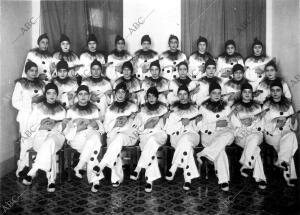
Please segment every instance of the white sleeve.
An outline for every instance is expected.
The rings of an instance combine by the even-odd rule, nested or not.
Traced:
[[[12,103],[13,107],[17,109],[17,110],[21,110],[24,106],[23,101],[23,97],[22,93],[23,89],[20,83],[18,81],[15,86],[15,88],[12,95]]]

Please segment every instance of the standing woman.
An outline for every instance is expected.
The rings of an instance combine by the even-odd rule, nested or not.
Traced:
[[[28,141],[28,139],[33,131],[28,125],[28,121],[33,108],[33,103],[37,103],[43,95],[44,82],[38,78],[38,66],[34,62],[28,61],[25,65],[25,71],[26,77],[18,79],[16,81],[15,87],[12,96],[12,106],[18,110],[18,114],[16,120],[19,124],[19,131],[21,135],[20,146],[20,155],[19,159],[17,163],[17,169],[16,174],[18,178],[23,174],[18,174],[27,166],[28,168],[28,155],[27,151],[30,147]]]
[[[175,150],[172,161],[172,165],[166,175],[166,179],[170,181],[174,179],[177,168],[183,168],[184,180],[183,190],[190,190],[191,184],[191,180],[194,178],[199,177],[199,173],[195,163],[194,154],[194,147],[198,145],[200,138],[196,124],[199,119],[199,112],[196,106],[191,104],[189,95],[189,91],[187,87],[183,85],[184,86],[179,87],[178,92],[179,101],[174,104],[173,108],[174,112],[170,114],[165,126],[166,131],[170,136],[171,145],[175,148]]]
[[[264,79],[260,82],[257,88],[257,90],[261,92],[262,93],[257,94],[255,98],[258,101],[262,104],[263,104],[265,100],[269,97],[270,97],[270,85],[275,81],[281,81],[283,88],[283,93],[286,98],[290,100],[292,99],[291,93],[289,88],[286,82],[279,77],[277,76],[278,70],[278,69],[275,62],[274,61],[270,61],[270,62],[266,64],[265,69],[265,75]]]
[[[167,104],[167,96],[169,92],[169,81],[165,78],[161,76],[161,70],[159,61],[158,60],[153,62],[150,65],[150,69],[151,77],[145,79],[142,84],[142,89],[144,89],[144,92],[140,93],[142,94],[141,99],[142,99],[141,103],[144,104],[145,102],[145,91],[146,91],[151,87],[156,87],[159,93],[159,97],[158,98],[160,102]]]
[[[178,63],[182,61],[186,61],[187,59],[186,55],[181,51],[178,49],[179,45],[179,41],[178,37],[174,35],[170,35],[168,42],[169,47],[170,49],[164,52],[160,55],[160,63],[162,70],[161,69],[162,74],[162,78],[163,77],[169,80],[173,80],[173,79],[178,77],[178,73],[177,68]]]
[[[265,114],[264,118],[265,130],[265,139],[267,143],[274,147],[278,155],[277,161],[275,163],[276,166],[283,169],[283,176],[286,181],[288,186],[295,186],[295,182],[297,178],[294,160],[293,156],[298,148],[298,143],[297,138],[295,132],[297,128],[296,114],[289,117],[294,111],[291,102],[284,96],[282,83],[279,81],[275,81],[270,85],[271,92],[271,96],[264,104],[263,108],[265,109],[269,108],[271,110]]]
[[[245,73],[245,77],[248,79],[254,90],[256,90],[257,87],[260,82],[264,79],[265,75],[264,68],[267,63],[271,61],[271,58],[267,56],[264,52],[264,47],[261,41],[260,41],[256,38],[255,38],[252,45],[252,54],[248,57],[246,58],[245,65],[246,69]]]
[[[35,161],[33,164],[31,169],[28,173],[23,180],[23,184],[27,185],[31,185],[32,181],[36,174],[39,169],[46,172],[46,176],[48,180],[47,191],[50,192],[55,192],[55,181],[57,173],[56,152],[62,148],[65,138],[62,133],[63,128],[62,121],[65,119],[66,113],[65,109],[56,101],[58,94],[58,89],[56,85],[52,83],[50,83],[45,86],[45,99],[42,103],[37,104],[31,114],[30,121],[30,127],[34,127],[36,131],[30,138],[30,143],[33,148],[37,153]]]
[[[89,101],[90,95],[89,89],[86,85],[82,85],[78,87],[77,92],[78,102],[71,108],[67,111],[67,115],[68,123],[66,128],[64,132],[69,145],[80,153],[80,157],[77,166],[74,168],[75,174],[78,178],[82,178],[82,172],[86,164],[88,182],[92,184],[91,192],[97,192],[99,188],[99,182],[104,176],[100,174],[95,174],[92,169],[97,162],[98,164],[98,156],[100,152],[102,144],[101,141],[101,135],[105,132],[102,124],[100,121],[100,115],[97,107]]]
[[[131,55],[129,53],[125,48],[125,40],[122,36],[118,35],[117,35],[115,39],[115,48],[108,57],[108,59],[107,61],[109,65],[108,66],[106,69],[106,76],[110,79],[112,84],[114,84],[115,80],[120,77],[122,76],[122,67],[123,63],[132,59]]]
[[[228,80],[231,76],[232,78],[232,69],[235,64],[241,64],[243,67],[244,65],[243,57],[237,52],[236,51],[236,45],[234,41],[233,40],[229,40],[225,42],[225,52],[221,54],[218,58],[217,65],[217,76],[223,79],[223,82],[229,81]]]
[[[53,73],[55,69],[55,65],[53,62],[52,56],[48,50],[49,39],[47,33],[40,35],[37,41],[38,47],[29,51],[26,58],[25,62],[31,61],[37,64],[38,68],[38,76],[47,83],[52,77],[52,73]],[[26,77],[25,66],[22,75],[22,77]]]
[[[57,63],[56,67],[57,73],[57,77],[53,78],[52,81],[58,88],[59,91],[58,98],[57,98],[66,109],[67,109],[74,104],[74,100],[78,86],[76,80],[72,79],[68,76],[69,67],[67,62],[63,60],[62,60]]]
[[[144,77],[150,77],[150,63],[156,60],[158,60],[158,56],[157,52],[153,51],[150,47],[151,47],[151,40],[149,36],[150,35],[144,35],[141,40],[142,49],[139,50],[135,52],[136,59],[135,60],[134,68],[134,72],[137,78],[142,81],[146,78]]]
[[[138,139],[137,125],[133,123],[137,110],[138,112],[138,106],[130,101],[129,102],[128,95],[129,93],[125,83],[121,82],[116,86],[115,91],[115,100],[112,104],[107,110],[104,121],[104,127],[107,134],[107,150],[99,164],[94,166],[93,170],[98,174],[101,173],[101,175],[105,166],[111,169],[111,181],[113,187],[118,187],[122,182],[124,178],[124,175],[122,167],[121,151],[123,146],[130,146],[135,145]]]
[[[213,56],[208,52],[207,51],[207,47],[208,43],[206,38],[201,36],[200,36],[197,41],[197,46],[198,50],[192,53],[189,58],[189,75],[192,80],[198,80],[204,75],[205,71],[205,64],[208,59],[213,59]]]
[[[138,113],[135,121],[140,135],[140,147],[142,152],[140,157],[136,168],[130,178],[134,180],[137,180],[140,174],[141,169],[144,168],[145,172],[146,181],[147,183],[145,189],[146,192],[152,192],[152,187],[153,181],[161,177],[161,174],[158,166],[158,162],[156,154],[159,147],[166,143],[167,135],[163,128],[165,120],[164,117],[168,111],[167,107],[162,103],[158,101],[158,90],[154,87],[150,87],[147,91],[146,95],[147,101],[141,109],[141,113]]]
[[[171,105],[175,104],[173,103],[179,100],[177,94],[178,88],[183,85],[187,86],[191,95],[191,99],[194,103],[195,101],[195,95],[199,90],[199,83],[198,85],[197,81],[193,81],[188,75],[188,65],[185,61],[178,63],[178,71],[179,77],[170,81],[169,88],[171,91],[168,95],[168,103]]]
[[[99,61],[102,65],[105,64],[105,58],[103,54],[97,50],[98,41],[95,35],[93,34],[89,34],[87,41],[87,50],[84,51],[80,56],[80,62],[83,66],[78,72],[78,73],[83,79],[87,78],[91,76],[91,63],[95,60]]]
[[[129,60],[122,65],[122,70],[123,76],[119,78],[115,81],[114,88],[120,83],[123,82],[125,83],[127,88],[129,92],[129,99],[135,103],[138,104],[140,104],[141,100],[141,84],[139,80],[139,79],[136,78],[133,73],[133,66],[131,62]]]
[[[64,60],[68,63],[69,69],[69,71],[68,76],[74,79],[78,76],[78,72],[81,66],[80,67],[80,62],[78,57],[70,48],[71,43],[69,37],[64,34],[62,34],[60,38],[60,47],[59,51],[55,52],[53,55],[53,61],[55,62],[55,66],[60,60]],[[77,78],[79,84],[80,84],[81,78]]]
[[[210,98],[203,102],[201,106],[199,111],[203,116],[202,120],[198,123],[201,133],[201,144],[205,147],[202,151],[197,154],[198,160],[201,164],[202,162],[201,158],[204,157],[214,162],[215,170],[220,186],[223,191],[229,191],[229,185],[230,175],[228,158],[225,149],[226,146],[231,144],[234,140],[234,135],[231,124],[228,117],[231,111],[230,107],[226,101],[223,101],[221,94],[221,86],[215,82],[210,85],[209,90],[210,94]]]
[[[101,63],[95,59],[91,64],[91,77],[87,78],[86,79],[82,81],[82,85],[85,85],[89,87],[89,92],[90,90],[91,96],[90,100],[100,111],[100,120],[103,121],[108,106],[111,102],[112,88],[111,84],[108,78],[106,77],[105,76],[103,72],[103,68]]]
[[[248,83],[241,86],[241,99],[234,104],[233,109],[233,114],[231,114],[231,121],[235,129],[235,136],[236,144],[243,148],[242,155],[240,159],[242,166],[240,170],[242,176],[247,177],[253,174],[253,177],[257,183],[260,189],[265,189],[267,184],[266,183],[266,178],[264,172],[263,164],[261,158],[260,151],[261,151],[259,146],[263,140],[263,122],[261,118],[262,112],[261,106],[253,100],[253,95],[252,97],[253,90],[252,86]]]

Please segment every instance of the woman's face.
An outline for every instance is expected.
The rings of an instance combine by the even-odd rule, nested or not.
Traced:
[[[125,48],[125,42],[123,40],[119,40],[116,44],[116,49],[119,51],[123,51]]]
[[[120,89],[116,91],[116,101],[119,102],[124,102],[126,97],[126,91],[124,89]]]
[[[283,93],[282,89],[278,86],[273,86],[270,91],[271,91],[271,97],[272,97],[274,101],[280,101]]]
[[[97,48],[97,43],[94,41],[89,41],[88,44],[88,50],[91,52],[95,52]]]
[[[248,101],[249,103],[252,99],[252,90],[250,89],[244,89],[242,92],[242,100],[247,103]]]
[[[145,41],[142,43],[142,47],[143,51],[147,51],[150,49],[151,43],[149,41]]]
[[[101,76],[101,71],[102,73],[101,67],[98,65],[93,65],[91,68],[91,74],[93,78],[97,78]]]
[[[157,103],[158,99],[156,96],[151,93],[149,93],[147,97],[148,102],[152,105]]]
[[[262,46],[260,45],[254,45],[253,50],[255,56],[260,56],[262,53]]]
[[[178,93],[178,97],[181,104],[187,104],[189,100],[189,96],[188,92],[184,90],[180,90]]]
[[[226,53],[229,55],[233,55],[235,52],[235,46],[231,44],[230,44],[228,45],[227,45],[226,49]]]
[[[188,67],[187,69],[186,65],[180,65],[178,69],[179,77],[181,79],[186,79],[188,71]]]
[[[155,66],[151,66],[150,71],[152,78],[155,79],[159,78],[160,71],[159,67]]]
[[[83,106],[87,104],[89,100],[90,95],[87,91],[83,90],[82,90],[80,91],[79,91],[77,95],[78,99],[78,103]]]
[[[27,78],[31,80],[32,80],[38,77],[38,68],[34,66],[30,68],[27,72]]]
[[[57,94],[55,90],[53,89],[48,89],[45,96],[46,96],[46,99],[47,103],[53,104],[54,103],[55,103],[57,96]]]
[[[178,40],[174,38],[175,39],[171,39],[169,42],[169,46],[171,51],[176,51],[178,47]]]
[[[43,51],[44,51],[48,50],[48,46],[49,40],[47,38],[43,38],[39,43],[38,46],[39,44],[39,49]]]
[[[208,65],[206,68],[206,76],[210,78],[214,77],[216,70],[216,66],[214,65]]]
[[[242,80],[244,76],[244,72],[240,70],[238,70],[234,72],[233,75],[233,79],[237,81],[238,81]]]
[[[63,52],[69,52],[70,48],[70,43],[67,41],[62,41],[60,45],[61,45],[61,48]]]
[[[211,91],[210,95],[210,99],[214,102],[216,102],[220,100],[221,98],[221,90],[219,89],[215,89]]]
[[[63,68],[61,70],[60,68],[57,72],[57,76],[61,79],[63,79],[67,78],[68,72],[68,70]]]
[[[275,68],[271,65],[272,66],[267,66],[265,69],[265,73],[266,77],[270,80],[274,80],[276,77],[276,72]]]
[[[205,54],[206,50],[207,46],[205,42],[200,42],[198,45],[198,51],[203,54],[204,52]]]
[[[124,67],[123,72],[123,77],[126,79],[130,79],[131,78],[131,74],[132,72],[128,67]]]

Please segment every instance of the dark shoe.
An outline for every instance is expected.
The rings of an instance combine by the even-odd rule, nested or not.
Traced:
[[[100,167],[99,166],[95,166],[94,165],[93,170],[96,174],[100,172]]]
[[[95,184],[93,183],[91,190],[93,193],[99,192],[98,191],[100,187],[99,183],[98,182]]]
[[[185,182],[183,186],[183,189],[187,191],[188,190],[190,190],[191,184],[190,182]]]
[[[241,175],[247,178],[248,177],[252,175],[253,173],[253,169],[249,169],[243,168],[245,169],[241,169]]]
[[[75,174],[76,177],[82,179],[85,172],[84,170],[74,170]]]
[[[135,171],[130,175],[130,179],[135,180],[137,180],[139,177],[139,173]]]
[[[50,183],[47,187],[47,192],[54,192],[55,190],[55,184],[54,183]]]
[[[118,181],[114,183],[112,183],[113,188],[114,187],[119,187],[120,186],[120,182]]]
[[[263,189],[262,190],[266,189],[267,184],[266,181],[259,181],[258,184],[259,189]]]
[[[281,164],[281,167],[285,170],[283,171],[288,171],[288,164],[284,161],[282,162],[281,162],[280,166]]]
[[[151,183],[147,183],[145,187],[145,192],[149,193],[150,192],[152,191],[152,184]]]
[[[221,185],[221,189],[224,191],[229,191],[229,184],[227,183],[222,183]]]
[[[174,178],[174,174],[171,173],[173,172],[168,171],[165,177],[168,181],[172,181]]]
[[[26,177],[30,169],[28,168],[30,167],[25,166],[21,171],[17,173],[17,177],[23,179],[21,178],[25,178],[25,175]]]
[[[22,182],[23,184],[28,186],[32,184],[32,176],[30,176],[26,175],[23,180]]]

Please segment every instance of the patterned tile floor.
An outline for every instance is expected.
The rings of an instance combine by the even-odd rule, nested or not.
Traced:
[[[26,187],[16,180],[14,173],[11,173],[1,179],[1,214],[99,214],[197,214],[265,214],[263,215],[283,214],[287,215],[294,214],[300,214],[298,199],[299,195],[296,188],[290,188],[285,185],[281,175],[275,171],[272,175],[273,180],[270,180],[267,189],[263,191],[258,190],[254,182],[249,179],[244,179],[237,175],[233,176],[230,186],[230,191],[226,193],[221,191],[217,184],[216,178],[211,170],[208,180],[200,178],[192,180],[192,188],[189,192],[182,189],[183,180],[182,175],[178,170],[174,182],[168,182],[163,179],[157,180],[154,184],[153,192],[149,194],[144,192],[144,181],[140,180],[136,182],[128,179],[128,175],[123,184],[117,188],[113,188],[108,180],[104,179],[101,183],[101,187],[99,193],[90,193],[90,187],[85,180],[79,180],[75,179],[70,182],[65,181],[57,186],[56,193],[47,193],[45,176],[40,173],[31,187]]]

